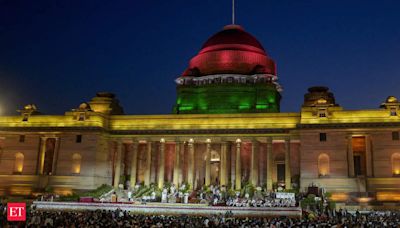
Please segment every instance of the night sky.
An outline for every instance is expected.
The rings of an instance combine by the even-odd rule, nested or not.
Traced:
[[[78,106],[81,102],[88,101],[99,91],[115,92],[127,114],[170,114],[176,97],[174,80],[185,70],[190,59],[196,54],[207,39],[231,21],[231,0],[173,1],[102,1],[98,0],[72,1],[36,1],[0,0],[0,109],[3,114],[16,114],[15,110],[29,103],[36,103],[41,112],[49,114],[61,114]],[[303,96],[308,87],[315,85],[327,85],[335,95],[337,102],[346,109],[368,109],[377,108],[389,94],[400,97],[400,0],[373,1],[287,0],[237,0],[236,21],[259,40],[277,65],[279,80],[284,89],[281,112],[299,112],[303,100]]]

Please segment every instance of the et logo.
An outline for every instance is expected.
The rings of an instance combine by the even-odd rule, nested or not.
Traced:
[[[10,221],[26,221],[26,203],[7,203],[7,220]]]

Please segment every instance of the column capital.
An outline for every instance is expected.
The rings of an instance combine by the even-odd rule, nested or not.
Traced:
[[[188,141],[189,146],[190,145],[193,145],[194,143],[194,139],[192,138],[191,137]]]
[[[42,140],[45,140],[51,137],[45,136],[40,136],[41,141]]]

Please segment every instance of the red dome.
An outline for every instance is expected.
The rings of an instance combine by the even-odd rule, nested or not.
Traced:
[[[224,27],[224,29],[211,37],[207,40],[198,54],[190,60],[189,66],[182,75],[184,76],[200,76],[218,74],[242,74],[246,75],[259,74],[271,74],[276,75],[275,64],[267,55],[264,49],[257,39],[245,31],[241,26],[235,25],[229,25]]]

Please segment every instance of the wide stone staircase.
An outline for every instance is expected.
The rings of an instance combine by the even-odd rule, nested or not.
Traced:
[[[315,179],[302,179],[301,182],[301,186],[304,188],[309,187],[307,186],[315,185],[322,188],[325,188],[327,192],[356,192],[365,191],[365,177],[364,180],[357,178],[320,178],[316,181]]]

